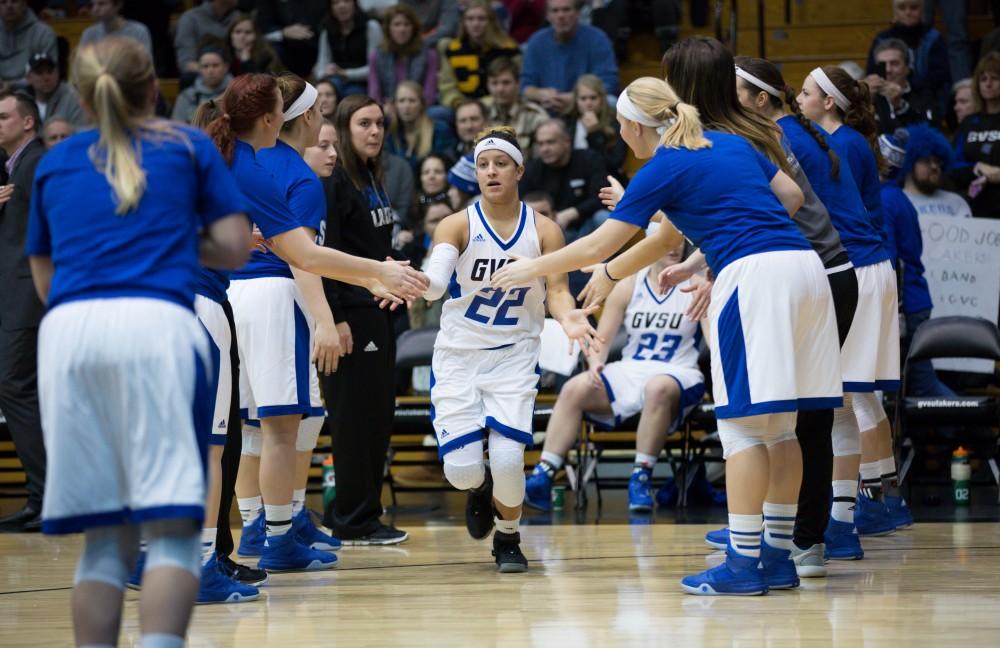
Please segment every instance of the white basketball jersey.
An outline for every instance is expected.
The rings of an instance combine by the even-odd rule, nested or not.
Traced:
[[[692,300],[691,294],[680,291],[690,283],[684,282],[672,288],[664,295],[658,295],[649,283],[647,267],[636,278],[631,300],[626,310],[624,323],[628,336],[628,341],[622,353],[622,360],[655,361],[693,367],[698,367],[699,345],[702,337],[700,325],[686,317],[685,313]]]
[[[439,331],[434,348],[467,349],[491,349],[516,343],[524,339],[540,337],[544,322],[545,282],[541,279],[534,279],[526,285],[503,291],[490,287],[491,274],[511,260],[511,255],[534,259],[542,254],[533,210],[521,202],[520,221],[513,235],[506,241],[493,231],[478,201],[467,208],[469,231],[468,245],[460,255],[448,288],[448,297],[443,305]]]

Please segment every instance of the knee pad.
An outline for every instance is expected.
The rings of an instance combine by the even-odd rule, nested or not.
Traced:
[[[858,394],[844,393],[844,407],[835,409],[832,432],[833,453],[835,457],[857,455],[861,455],[860,432],[857,418],[854,413],[853,400]]]
[[[260,428],[245,423],[242,428],[242,447],[241,454],[247,456],[260,457],[262,446],[262,433]]]
[[[323,416],[305,418],[300,422],[296,441],[296,451],[301,452],[310,452],[314,450],[325,420]]]
[[[185,570],[197,577],[201,575],[201,544],[198,527],[189,520],[171,520],[162,522],[156,522],[143,525],[143,534],[146,541],[146,554],[145,573],[158,568],[170,567]]]
[[[489,451],[490,467],[493,480],[493,495],[496,500],[505,506],[513,508],[519,506],[523,503],[525,492],[524,457],[525,446],[521,443],[504,436],[497,432],[491,430],[489,440]]]
[[[873,393],[859,393],[853,395],[853,409],[857,422],[859,430],[863,432],[874,429],[878,426],[879,423],[887,418],[886,413],[882,404],[882,396],[881,392],[875,392]]]
[[[443,471],[449,483],[459,490],[468,490],[476,488],[483,484],[485,477],[485,468],[481,441],[477,440],[454,450],[445,455],[443,462]]]
[[[101,527],[87,530],[85,534],[85,546],[78,562],[74,578],[74,586],[84,582],[98,582],[123,590],[133,568],[139,548],[139,538],[138,529],[132,525],[125,526]]]
[[[767,445],[767,416],[753,416],[728,419],[721,419],[717,421],[719,437],[723,447],[723,458],[727,459],[733,455],[759,445]]]

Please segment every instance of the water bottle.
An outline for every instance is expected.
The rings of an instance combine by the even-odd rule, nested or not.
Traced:
[[[327,455],[322,463],[323,500],[325,510],[329,505],[335,498],[336,490],[335,469],[332,455]]]
[[[968,506],[970,502],[970,495],[969,482],[971,475],[971,467],[969,461],[969,452],[961,446],[954,451],[952,456],[951,471],[951,476],[953,483],[953,499],[956,506]]]

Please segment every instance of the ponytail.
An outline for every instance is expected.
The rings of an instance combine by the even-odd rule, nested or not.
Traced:
[[[677,102],[673,109],[676,116],[673,123],[663,134],[660,140],[661,145],[667,147],[676,147],[694,150],[711,147],[711,143],[704,136],[697,108],[687,103]]]
[[[141,200],[146,187],[146,175],[139,163],[136,148],[128,132],[128,108],[120,88],[116,79],[105,71],[98,75],[94,85],[93,104],[99,130],[101,134],[100,140],[104,153],[101,160],[103,171],[116,196],[118,204],[114,213],[121,215],[133,210]]]
[[[205,129],[207,133],[214,143],[228,165],[231,166],[233,162],[236,136],[232,129],[231,118],[227,113],[222,113],[210,122]]]
[[[872,96],[868,85],[863,81],[855,80],[845,71],[837,66],[824,66],[823,70],[835,86],[851,103],[846,111],[837,106],[837,112],[842,118],[844,124],[854,129],[865,137],[876,160],[879,172],[883,176],[888,170],[888,166],[881,152],[878,142],[878,132]]]
[[[624,91],[628,100],[643,114],[652,119],[654,123],[663,124],[665,129],[660,138],[659,145],[670,148],[684,148],[694,150],[711,147],[711,142],[704,137],[703,129],[699,116],[699,111],[692,105],[680,101],[673,88],[664,80],[652,77],[642,77],[632,82]]]
[[[259,118],[275,110],[278,99],[277,94],[278,84],[273,76],[266,74],[245,74],[237,77],[232,81],[222,97],[215,100],[221,114],[208,125],[206,130],[229,166],[233,164],[237,136],[248,134],[253,128]]]

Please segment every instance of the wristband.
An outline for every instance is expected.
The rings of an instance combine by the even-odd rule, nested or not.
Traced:
[[[604,265],[604,272],[608,279],[615,283],[619,280],[611,276],[609,271],[608,268],[610,262],[605,264]]]

